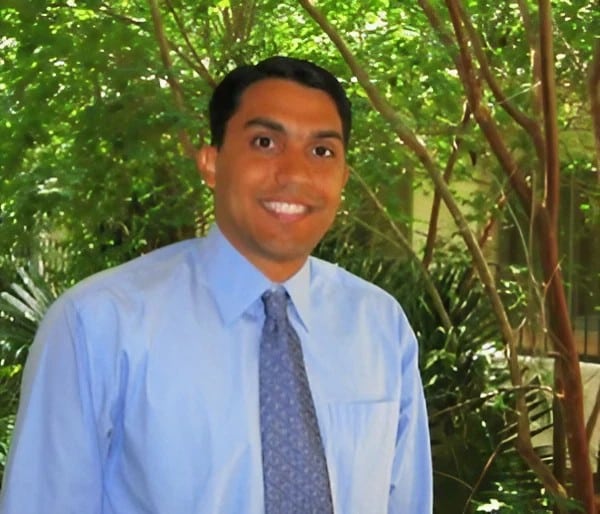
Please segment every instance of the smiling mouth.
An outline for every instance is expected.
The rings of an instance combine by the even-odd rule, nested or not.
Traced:
[[[267,210],[276,214],[287,215],[299,215],[307,213],[309,209],[306,205],[295,203],[284,202],[278,201],[269,201],[267,202],[263,202],[263,204]]]

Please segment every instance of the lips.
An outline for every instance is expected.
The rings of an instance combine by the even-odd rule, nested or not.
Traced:
[[[287,202],[279,201],[264,201],[263,204],[265,208],[269,211],[279,215],[291,216],[295,216],[300,215],[307,213],[309,209],[306,205],[298,203]]]

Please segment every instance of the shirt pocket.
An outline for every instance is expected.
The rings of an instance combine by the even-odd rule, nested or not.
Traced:
[[[387,513],[392,466],[394,458],[399,409],[398,403],[394,401],[369,401],[361,402],[328,403],[326,411],[326,417],[323,429],[325,450],[327,458],[335,510],[336,514],[383,514]]]

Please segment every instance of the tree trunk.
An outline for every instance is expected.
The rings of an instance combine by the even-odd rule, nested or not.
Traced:
[[[540,246],[544,251],[540,252],[547,293],[548,313],[550,336],[556,353],[557,385],[556,396],[561,401],[564,414],[564,423],[571,464],[573,488],[573,496],[582,502],[586,512],[591,513],[595,512],[594,499],[593,476],[590,463],[583,406],[583,388],[578,354],[573,334],[558,255],[558,243],[550,215],[541,205],[535,214],[536,235]]]

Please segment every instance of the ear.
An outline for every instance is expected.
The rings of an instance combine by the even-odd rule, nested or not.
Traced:
[[[196,164],[201,176],[210,188],[214,188],[215,184],[216,166],[216,160],[218,152],[217,147],[205,145],[196,154]]]

